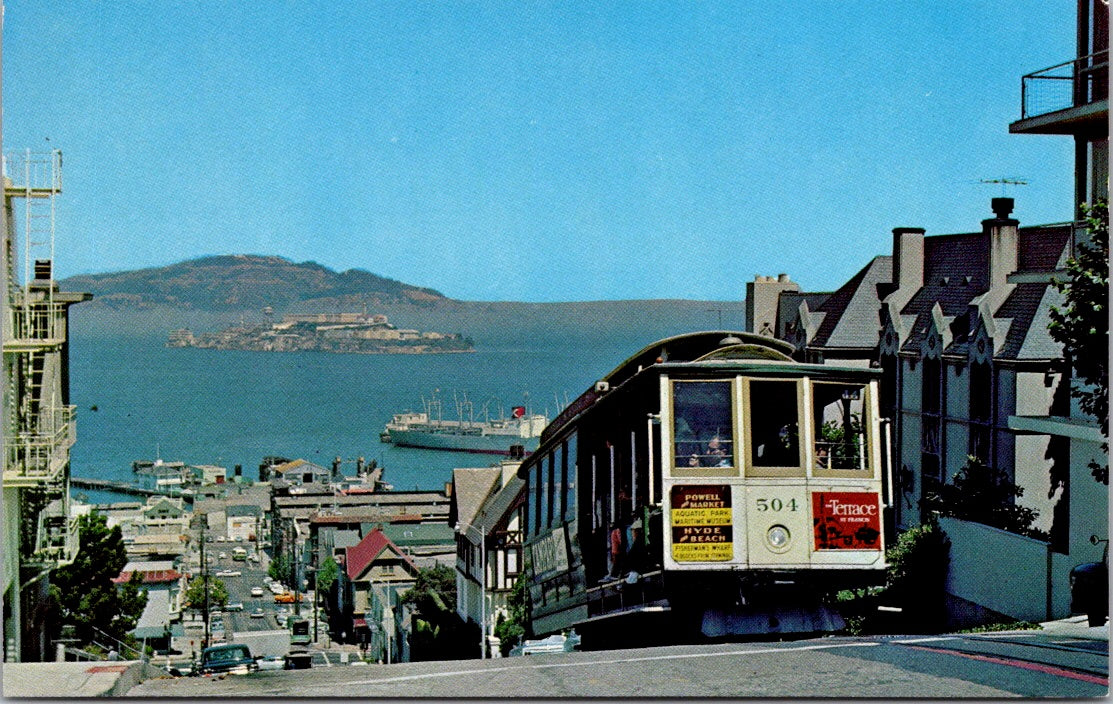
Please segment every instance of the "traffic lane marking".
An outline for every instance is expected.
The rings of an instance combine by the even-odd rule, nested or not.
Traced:
[[[1108,677],[1078,671],[1053,665],[975,653],[971,653],[943,648],[935,648],[917,645],[906,645],[910,649],[945,654],[972,659],[978,661],[1002,665],[1068,678],[1108,687]]]
[[[882,643],[865,641],[867,642],[838,643],[797,647],[746,649],[709,653],[669,654],[664,655],[621,658],[615,658],[607,660],[587,660],[565,663],[546,663],[515,665],[503,668],[509,670],[537,670],[559,668],[588,667],[594,668],[604,665],[659,661],[664,660],[673,661],[686,659],[753,655],[777,653],[786,653],[847,648],[877,647]],[[387,684],[391,683],[473,675],[491,672],[490,667],[437,673],[429,673],[344,682],[345,686]],[[322,685],[334,690],[336,684]]]

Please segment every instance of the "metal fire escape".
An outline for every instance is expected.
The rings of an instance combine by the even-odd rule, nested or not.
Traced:
[[[53,568],[72,562],[79,546],[76,522],[69,517],[69,452],[75,440],[74,406],[65,404],[67,307],[86,296],[59,293],[53,275],[55,228],[55,197],[61,193],[61,152],[4,154],[4,206],[5,210],[4,259],[6,282],[2,344],[6,383],[3,412],[3,489],[20,491],[20,564],[26,580],[32,581]]]

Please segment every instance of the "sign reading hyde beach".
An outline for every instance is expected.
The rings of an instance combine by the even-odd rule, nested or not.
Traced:
[[[672,557],[678,562],[730,561],[733,556],[733,532],[731,520],[731,500],[730,487],[722,485],[702,486],[673,486],[671,497]]]

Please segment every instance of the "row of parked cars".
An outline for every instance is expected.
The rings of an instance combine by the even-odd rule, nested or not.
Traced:
[[[231,643],[215,645],[203,650],[200,662],[188,670],[171,669],[170,674],[177,676],[208,676],[224,674],[248,674],[262,670],[303,669],[311,665],[311,654],[303,652],[290,653],[283,657],[277,656],[253,656],[249,647],[244,644]]]

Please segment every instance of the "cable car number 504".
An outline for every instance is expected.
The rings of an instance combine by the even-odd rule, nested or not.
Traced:
[[[769,499],[763,498],[757,498],[756,503],[757,511],[762,512],[770,511],[777,512],[786,511],[794,512],[798,510],[797,499],[791,499],[786,502],[779,498],[773,498]]]

